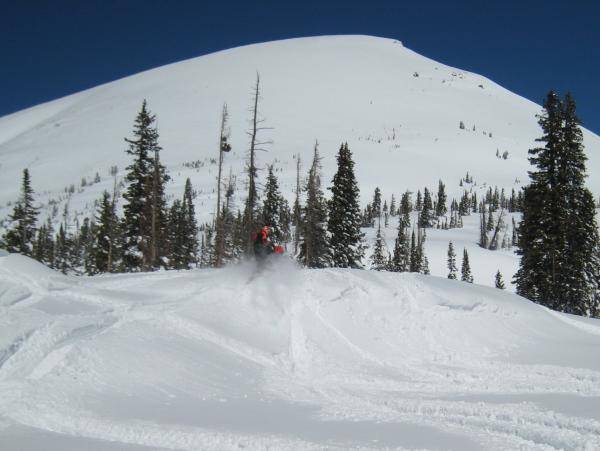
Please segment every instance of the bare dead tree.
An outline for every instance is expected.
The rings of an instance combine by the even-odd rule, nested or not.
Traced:
[[[221,211],[221,199],[222,177],[222,170],[224,153],[231,151],[231,146],[229,142],[228,115],[227,105],[224,103],[222,111],[220,132],[219,145],[219,160],[217,182],[217,205],[215,219],[216,236],[215,239],[215,256],[214,267],[221,267],[223,263],[224,245],[225,244],[224,237],[223,223]]]
[[[256,160],[256,151],[267,151],[263,146],[273,143],[269,140],[265,141],[260,141],[258,136],[261,131],[270,129],[272,128],[262,126],[266,119],[260,117],[258,108],[260,96],[260,76],[257,71],[256,82],[253,89],[252,100],[250,129],[247,133],[250,138],[247,172],[248,174],[248,191],[244,213],[244,230],[247,236],[247,241],[246,254],[251,255],[253,251],[252,235],[257,227],[257,206],[258,196],[256,184],[257,171]]]
[[[299,154],[295,157],[297,158],[296,165],[297,166],[296,187],[293,217],[294,221],[294,252],[295,256],[298,252],[298,250],[300,235],[300,219],[301,215],[300,204],[300,196],[301,190],[300,181],[301,159]]]
[[[113,272],[113,267],[115,239],[115,227],[117,227],[117,224],[113,223],[109,230],[109,246],[107,264],[107,269],[108,273]],[[111,221],[114,221],[116,214],[116,200],[119,195],[118,190],[117,179],[117,175],[115,171],[114,180],[113,193],[112,197],[111,208]]]
[[[504,208],[502,208],[499,214],[492,238],[491,237],[490,243],[488,249],[495,250],[499,247],[497,242],[498,238],[498,234],[503,224]]]

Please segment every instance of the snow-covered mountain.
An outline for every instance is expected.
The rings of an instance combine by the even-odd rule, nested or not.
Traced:
[[[221,269],[103,276],[90,278],[65,277],[23,256],[0,256],[0,448],[9,450],[238,449],[299,449],[398,448],[479,450],[485,449],[600,449],[600,321],[557,313],[500,290],[427,276],[354,270],[301,270],[284,257],[274,270],[253,277],[253,266],[244,264]]]
[[[236,48],[161,67],[0,118],[0,207],[16,198],[22,169],[27,166],[31,171],[34,188],[56,201],[67,185],[79,186],[83,176],[90,182],[98,171],[103,182],[71,197],[70,208],[82,214],[104,189],[113,187],[108,168],[115,164],[122,170],[128,163],[123,137],[130,137],[134,118],[144,98],[158,118],[163,160],[175,176],[169,192],[180,195],[184,178],[189,175],[204,195],[197,200],[201,216],[208,219],[212,214],[215,167],[209,160],[216,157],[222,102],[227,102],[231,117],[233,152],[226,157],[226,167],[240,174],[246,152],[251,88],[259,71],[262,89],[261,112],[271,130],[264,131],[263,138],[274,140],[267,153],[259,154],[259,166],[275,162],[286,193],[291,194],[295,178],[294,154],[300,155],[307,169],[315,139],[320,141],[325,181],[331,180],[335,166],[335,154],[343,140],[348,142],[355,156],[357,171],[364,202],[378,185],[386,198],[412,188],[436,187],[438,179],[444,179],[451,194],[462,192],[458,183],[468,170],[480,187],[483,183],[511,188],[527,181],[527,151],[540,133],[535,117],[540,107],[481,76],[441,64],[417,54],[393,40],[364,36],[326,36],[279,41]],[[590,186],[600,195],[600,138],[586,131],[585,140],[589,157]],[[197,169],[186,169],[181,164],[198,160],[207,164]],[[510,153],[507,160],[497,159],[496,151]],[[0,219],[9,212],[1,208]],[[458,128],[462,120],[466,129]]]
[[[446,279],[445,251],[451,239],[459,255],[467,247],[476,284],[492,285],[497,268],[509,282],[518,262],[511,250],[490,251],[477,247],[478,217],[464,217],[464,228],[427,231],[426,251],[432,274],[443,277],[339,269],[305,270],[283,256],[272,269],[256,275],[253,265],[245,262],[218,270],[167,271],[87,277],[63,276],[23,256],[0,253],[0,449],[88,450],[305,449],[392,448],[447,449],[600,449],[600,321],[555,313],[508,292]],[[169,195],[180,196],[187,176],[199,191],[196,207],[201,220],[212,218],[220,113],[223,101],[230,107],[233,151],[226,155],[226,171],[238,176],[239,201],[242,197],[251,87],[259,71],[262,85],[261,112],[270,128],[262,136],[274,143],[257,157],[261,166],[275,162],[285,195],[291,198],[295,180],[295,155],[299,154],[306,170],[315,140],[319,139],[325,185],[332,178],[339,143],[346,140],[353,152],[364,203],[379,185],[385,198],[445,181],[451,197],[463,193],[459,181],[469,171],[476,183],[467,187],[481,191],[493,185],[510,189],[527,182],[527,151],[540,134],[535,116],[541,108],[482,77],[431,61],[390,40],[357,35],[297,39],[242,47],[155,69],[33,108],[0,119],[0,220],[8,215],[18,192],[23,167],[29,167],[41,207],[41,221],[54,212],[57,222],[68,204],[70,224],[90,214],[103,189],[113,190],[110,168],[117,164],[121,178],[129,161],[122,138],[131,136],[133,120],[144,98],[158,118],[162,156],[170,171]],[[600,138],[586,131],[589,183],[596,195],[600,194]],[[395,219],[384,232],[388,248],[393,246]],[[496,152],[508,152],[508,159],[496,158]],[[373,241],[374,229],[367,229],[367,240]]]

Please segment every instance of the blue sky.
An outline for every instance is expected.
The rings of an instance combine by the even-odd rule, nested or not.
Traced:
[[[0,20],[0,116],[150,68],[235,46],[284,38],[328,34],[366,34],[399,39],[409,48],[440,62],[482,74],[511,90],[540,104],[549,89],[573,92],[584,126],[600,134],[600,2],[594,0],[548,1],[529,0],[492,2],[482,1],[354,1],[350,0],[258,1],[166,1],[146,0],[14,1],[2,0]]]

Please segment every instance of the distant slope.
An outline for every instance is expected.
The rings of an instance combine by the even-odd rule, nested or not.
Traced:
[[[355,155],[363,199],[367,199],[378,184],[386,197],[426,185],[434,187],[440,177],[445,180],[452,194],[460,191],[458,182],[468,169],[479,185],[486,183],[510,188],[527,181],[527,150],[540,133],[534,116],[541,108],[478,75],[455,69],[416,54],[397,41],[366,36],[322,36],[265,43],[236,48],[161,67],[4,117],[0,119],[0,207],[16,198],[21,169],[30,167],[35,188],[56,200],[64,188],[98,172],[104,181],[94,189],[86,188],[69,199],[72,210],[87,211],[102,189],[113,187],[107,170],[116,163],[122,170],[128,163],[123,138],[131,135],[133,120],[145,97],[152,111],[157,114],[164,159],[175,178],[169,192],[179,195],[184,177],[189,175],[202,193],[198,201],[202,218],[211,217],[215,168],[208,160],[215,157],[221,104],[227,101],[231,115],[233,153],[225,160],[237,175],[242,169],[246,150],[251,88],[258,70],[262,78],[261,111],[271,129],[263,136],[274,141],[268,152],[259,154],[260,166],[275,162],[283,179],[285,192],[290,195],[295,177],[293,155],[300,154],[306,170],[316,138],[321,143],[325,182],[331,179],[335,165],[334,155],[342,141],[348,141]],[[586,131],[585,137],[589,158],[590,186],[600,194],[600,138]],[[207,165],[194,171],[183,168],[182,163],[201,159]],[[496,150],[510,152],[506,162],[496,158]],[[460,131],[458,122],[463,121],[466,129]],[[0,218],[9,211],[0,208]],[[240,175],[238,188],[243,189]]]
[[[389,447],[450,449],[597,449],[600,445],[600,362],[596,356],[600,341],[600,321],[558,314],[504,291],[428,276],[349,270],[300,270],[285,258],[277,263],[277,271],[267,271],[255,278],[251,264],[223,269],[81,278],[63,277],[22,256],[13,255],[0,258],[0,440],[9,449],[127,449],[142,445],[162,449],[368,448]]]

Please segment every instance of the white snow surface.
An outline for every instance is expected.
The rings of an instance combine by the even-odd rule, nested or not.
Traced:
[[[285,194],[291,199],[295,181],[295,154],[299,154],[303,162],[303,174],[307,173],[315,140],[319,140],[323,163],[323,182],[328,185],[336,167],[335,157],[341,142],[347,141],[353,152],[363,201],[369,200],[376,185],[382,189],[385,198],[427,186],[435,191],[439,178],[445,181],[451,196],[463,193],[458,181],[468,170],[482,190],[484,184],[512,189],[527,182],[527,151],[541,134],[536,117],[541,107],[504,89],[485,77],[441,64],[409,50],[398,41],[368,36],[325,36],[278,41],[235,48],[157,68],[0,118],[0,207],[0,220],[11,212],[4,204],[17,198],[22,169],[30,168],[34,189],[44,195],[40,202],[58,201],[61,208],[66,201],[63,189],[73,183],[78,188],[83,176],[89,183],[98,171],[102,182],[79,190],[67,200],[73,216],[89,215],[92,203],[105,188],[112,192],[113,180],[107,173],[112,165],[118,165],[121,177],[130,161],[123,138],[132,136],[133,122],[144,98],[157,116],[162,148],[161,159],[169,168],[173,179],[167,192],[181,197],[184,179],[189,176],[200,193],[197,203],[200,218],[208,220],[213,214],[216,167],[210,160],[218,157],[220,114],[223,102],[227,102],[230,113],[233,151],[225,157],[225,171],[238,175],[238,205],[244,189],[242,172],[248,147],[249,106],[256,73],[260,72],[262,92],[260,110],[269,130],[262,131],[260,140],[273,140],[258,157],[259,167],[274,163]],[[600,195],[600,137],[585,131],[591,189]],[[186,169],[183,163],[198,160],[206,164],[199,169]],[[510,153],[507,160],[497,159],[496,151]],[[466,129],[458,129],[462,120]]]
[[[553,312],[506,291],[429,276],[335,269],[317,270],[300,269],[283,257],[256,274],[253,262],[221,269],[103,276],[94,278],[61,276],[24,256],[0,256],[0,449],[34,450],[213,449],[372,449],[600,449],[600,322]]]

